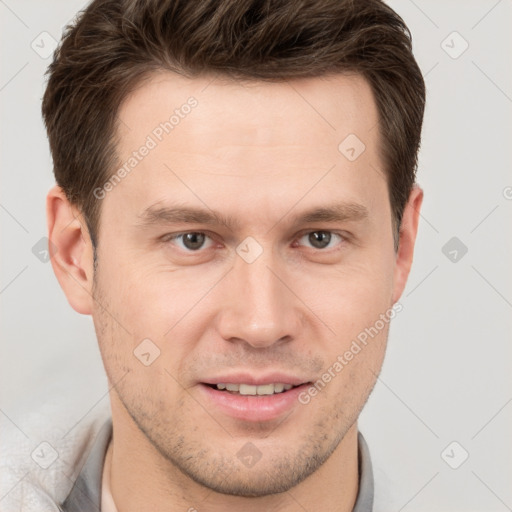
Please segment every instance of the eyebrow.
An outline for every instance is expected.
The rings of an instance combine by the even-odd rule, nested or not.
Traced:
[[[179,223],[190,224],[223,225],[232,231],[239,230],[241,226],[239,219],[212,210],[185,206],[179,207],[169,207],[153,205],[139,213],[137,226],[144,227],[161,224],[175,224]],[[319,222],[338,222],[361,221],[369,217],[369,211],[365,206],[352,202],[340,202],[308,210],[292,217],[292,225],[308,224]],[[286,215],[276,224],[283,220]]]

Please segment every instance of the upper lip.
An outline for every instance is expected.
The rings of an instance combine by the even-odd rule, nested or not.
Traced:
[[[289,384],[293,386],[297,386],[311,381],[310,380],[287,374],[278,372],[257,375],[246,373],[233,373],[221,375],[201,380],[201,383],[205,384],[214,385],[221,383],[225,383],[257,385],[258,386],[273,383],[278,383]]]

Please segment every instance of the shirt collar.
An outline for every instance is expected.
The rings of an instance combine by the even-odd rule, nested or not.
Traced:
[[[112,437],[112,419],[109,417],[103,425],[97,435],[85,463],[82,468],[68,496],[60,507],[61,512],[100,512],[101,508],[101,485],[104,460],[109,443]]]
[[[358,431],[358,454],[359,476],[359,487],[356,502],[352,512],[372,512],[373,508],[374,494],[374,487],[373,470],[368,446],[362,434]]]

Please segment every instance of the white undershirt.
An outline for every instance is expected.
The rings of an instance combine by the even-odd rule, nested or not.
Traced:
[[[102,481],[101,496],[101,512],[118,512],[113,499],[110,489],[110,467],[111,461],[112,443],[111,439],[105,457],[105,461],[103,469]]]

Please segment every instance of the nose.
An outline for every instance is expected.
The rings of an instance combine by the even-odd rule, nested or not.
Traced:
[[[238,256],[232,270],[223,281],[221,293],[223,298],[219,304],[218,322],[217,326],[219,333],[225,340],[233,342],[242,341],[255,348],[263,348],[291,341],[297,337],[301,329],[301,321],[300,302],[291,289],[287,281],[285,270],[274,262],[270,250],[266,250],[255,262],[248,263]]]

